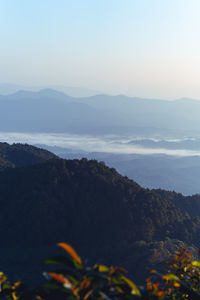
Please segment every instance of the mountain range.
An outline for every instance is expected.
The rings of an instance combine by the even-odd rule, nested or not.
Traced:
[[[80,87],[68,86],[56,85],[36,86],[27,86],[14,84],[6,83],[0,83],[0,94],[5,95],[12,94],[18,92],[19,90],[30,91],[34,91],[36,92],[42,89],[54,89],[61,92],[68,94],[69,96],[76,97],[89,97],[94,95],[99,94],[99,92],[91,89]]]
[[[11,279],[25,279],[35,283],[35,272],[45,270],[39,263],[49,254],[56,251],[55,244],[62,241],[70,243],[77,251],[91,263],[97,262],[123,266],[128,269],[137,281],[141,280],[152,266],[163,261],[170,251],[175,249],[179,244],[198,246],[200,230],[200,221],[199,214],[194,215],[185,203],[195,203],[200,207],[200,201],[199,196],[190,199],[180,195],[174,196],[169,192],[145,189],[132,180],[119,174],[115,169],[107,167],[104,163],[93,160],[81,159],[67,160],[59,158],[47,151],[28,145],[0,143],[0,156],[2,160],[2,167],[0,173],[0,203],[1,207],[0,218],[0,225],[1,245],[0,250],[1,258],[0,262],[2,270],[9,274]],[[31,267],[35,271],[31,272]]]
[[[156,134],[187,135],[199,133],[200,123],[199,115],[200,111],[200,100],[185,99],[170,101],[136,98],[132,98],[122,95],[114,96],[102,95],[80,98],[71,97],[61,92],[50,89],[45,89],[36,92],[28,91],[19,91],[13,94],[0,96],[0,127],[2,131],[37,132],[55,132],[97,134],[113,133],[122,134]]]

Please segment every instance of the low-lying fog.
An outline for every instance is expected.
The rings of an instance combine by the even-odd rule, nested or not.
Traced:
[[[183,139],[157,138],[156,137],[148,138],[144,137],[108,135],[100,136],[83,135],[73,134],[66,134],[28,133],[6,132],[0,132],[0,142],[17,143],[42,144],[52,146],[56,146],[65,148],[69,148],[75,151],[80,150],[88,152],[106,152],[110,153],[133,154],[162,154],[180,156],[187,156],[200,155],[200,138],[187,138]]]

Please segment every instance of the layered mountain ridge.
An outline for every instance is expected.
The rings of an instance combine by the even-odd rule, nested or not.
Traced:
[[[72,97],[60,92],[50,89],[46,89],[39,91],[20,91],[13,94],[5,95],[0,95],[0,122],[1,130],[7,131],[32,132],[60,132],[77,133],[94,134],[99,133],[103,134],[107,133],[129,133],[134,132],[139,134],[160,133],[175,133],[185,132],[189,134],[191,130],[194,133],[198,132],[199,125],[200,101],[194,100],[166,101],[162,100],[146,99],[121,95],[116,96],[102,95],[80,98]]]

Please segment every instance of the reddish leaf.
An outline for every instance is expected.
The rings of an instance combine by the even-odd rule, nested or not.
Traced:
[[[69,244],[63,243],[58,243],[57,245],[65,250],[78,264],[82,264],[81,258],[80,258],[76,252]]]

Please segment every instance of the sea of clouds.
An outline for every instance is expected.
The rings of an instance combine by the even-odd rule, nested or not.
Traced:
[[[134,154],[163,154],[181,156],[187,156],[200,155],[200,150],[175,149],[153,148],[153,149],[140,146],[141,145],[132,145],[130,141],[141,139],[157,140],[155,138],[135,137],[128,136],[110,135],[99,136],[83,135],[74,134],[36,133],[29,133],[7,132],[0,132],[0,142],[6,142],[10,144],[15,143],[25,143],[33,145],[41,144],[51,146],[56,146],[73,150],[75,151],[80,150],[88,152],[106,152],[111,153]],[[181,139],[177,139],[178,143]],[[173,140],[174,143],[176,140]]]

